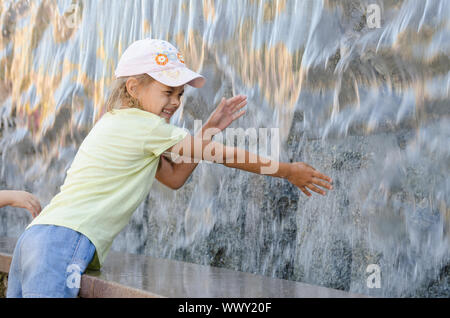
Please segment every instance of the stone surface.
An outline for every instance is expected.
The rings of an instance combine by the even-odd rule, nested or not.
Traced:
[[[354,294],[332,289],[257,275],[225,269],[151,257],[142,255],[111,252],[106,259],[105,265],[101,271],[88,271],[83,275],[81,283],[80,297],[86,298],[97,297],[168,297],[191,298],[203,297],[208,298],[224,297],[233,298],[255,298],[310,297],[337,297],[341,298],[356,297],[368,297],[362,295]],[[8,272],[16,239],[4,237],[0,237],[0,272]]]

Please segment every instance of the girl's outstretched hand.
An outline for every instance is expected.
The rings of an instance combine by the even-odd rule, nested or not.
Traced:
[[[211,115],[207,121],[206,126],[212,128],[217,128],[221,131],[228,127],[233,121],[241,117],[245,112],[245,110],[240,111],[243,107],[247,105],[247,96],[239,95],[228,99],[222,98],[222,99],[218,106]]]
[[[326,192],[317,186],[320,186],[327,189],[332,190],[333,188],[331,184],[333,179],[321,173],[311,166],[305,163],[301,162],[296,162],[291,164],[291,173],[287,178],[289,182],[296,186],[304,193],[308,196],[311,196],[311,194],[308,190],[313,191],[322,195],[326,195]]]
[[[41,208],[39,200],[33,195],[32,194],[25,191],[14,191],[10,190],[9,192],[8,190],[8,196],[10,201],[10,206],[16,207],[23,208],[27,209],[32,215],[34,219],[41,211]]]

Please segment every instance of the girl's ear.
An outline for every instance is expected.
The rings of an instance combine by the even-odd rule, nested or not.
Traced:
[[[126,87],[128,92],[132,97],[137,98],[137,91],[138,81],[134,78],[132,77],[128,79],[126,83]]]

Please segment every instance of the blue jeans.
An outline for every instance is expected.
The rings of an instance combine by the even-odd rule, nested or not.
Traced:
[[[15,247],[8,277],[7,298],[39,298],[43,297],[58,298],[76,298],[80,288],[81,276],[94,256],[95,247],[87,237],[77,231],[61,226],[36,224],[30,227],[20,236]]]

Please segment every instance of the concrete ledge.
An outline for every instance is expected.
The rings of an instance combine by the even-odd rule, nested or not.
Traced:
[[[79,296],[83,298],[159,298],[163,297],[180,298],[296,298],[302,297],[325,298],[342,298],[369,297],[364,295],[354,294],[338,290],[301,283],[215,267],[157,258],[141,255],[110,252],[101,271],[88,271],[82,276],[80,292]],[[8,273],[16,240],[12,238],[0,237],[0,272]]]

